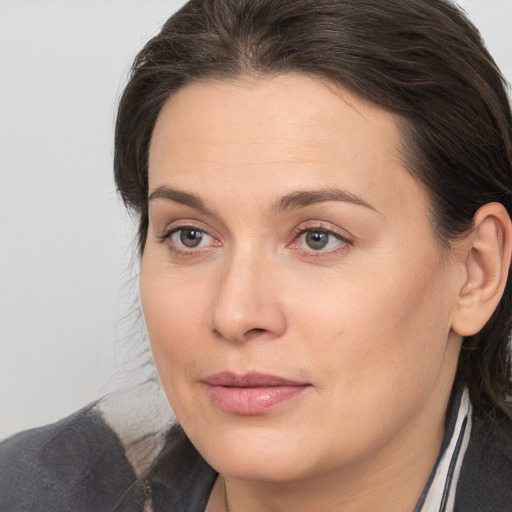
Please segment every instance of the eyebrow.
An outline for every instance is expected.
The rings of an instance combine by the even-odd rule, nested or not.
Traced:
[[[324,202],[335,201],[345,202],[365,207],[379,213],[377,209],[361,198],[347,191],[335,188],[328,188],[324,189],[309,191],[297,191],[282,197],[273,205],[273,210],[284,211],[303,208],[312,205]]]
[[[365,207],[379,213],[377,209],[367,202],[358,196],[343,190],[335,188],[325,188],[327,189],[314,190],[296,191],[286,195],[277,200],[271,208],[275,211],[286,211],[304,208],[308,206],[324,202],[333,201],[345,202]],[[148,198],[149,202],[158,199],[164,199],[188,206],[204,213],[211,213],[201,198],[193,194],[176,189],[171,188],[165,185],[161,185],[151,192]]]
[[[157,199],[164,199],[188,206],[205,213],[209,213],[208,209],[205,205],[202,199],[195,195],[179,190],[171,188],[165,185],[163,185],[158,187],[149,195],[148,200],[150,202]]]

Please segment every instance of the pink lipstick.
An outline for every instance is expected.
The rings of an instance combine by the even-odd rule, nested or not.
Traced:
[[[223,411],[244,415],[256,415],[299,396],[312,387],[309,383],[290,380],[277,376],[252,372],[244,375],[240,375],[229,372],[222,372],[208,376],[203,380],[208,394],[213,403]]]

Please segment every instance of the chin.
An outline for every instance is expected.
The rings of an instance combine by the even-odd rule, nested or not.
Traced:
[[[313,473],[313,459],[304,453],[304,444],[296,436],[269,430],[263,433],[260,429],[250,428],[243,432],[225,431],[221,434],[216,436],[215,442],[194,443],[207,462],[218,472],[227,477],[243,480],[273,482],[277,483],[298,480],[303,478]]]
[[[304,478],[312,473],[311,469],[300,465],[305,461],[287,458],[285,455],[275,454],[273,455],[257,453],[246,453],[240,454],[230,454],[229,456],[215,457],[210,463],[218,472],[227,477],[239,480],[245,480],[255,482],[280,483],[296,481]]]

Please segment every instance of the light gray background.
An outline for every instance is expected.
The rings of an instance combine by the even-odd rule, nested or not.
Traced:
[[[115,194],[111,170],[115,104],[136,51],[183,1],[139,0],[0,0],[0,438],[21,429],[59,419],[130,379],[123,362],[138,352],[131,342],[126,342],[129,322],[123,319],[132,293],[129,265],[133,251],[131,219],[125,214]],[[493,54],[510,81],[512,77],[512,0],[460,0],[480,28]]]

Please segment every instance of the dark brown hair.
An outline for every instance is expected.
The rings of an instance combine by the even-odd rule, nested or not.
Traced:
[[[192,0],[165,23],[160,33],[147,44],[135,59],[130,79],[120,101],[115,136],[115,178],[119,192],[126,205],[135,211],[139,219],[139,248],[142,255],[148,224],[148,189],[147,172],[149,144],[157,117],[165,101],[177,90],[194,81],[297,72],[327,79],[398,115],[402,122],[404,153],[408,170],[429,190],[435,234],[443,245],[471,230],[474,214],[480,206],[493,201],[500,202],[512,213],[512,119],[504,79],[484,46],[477,30],[457,7],[444,0]],[[506,401],[510,372],[509,340],[512,327],[512,284],[510,278],[499,306],[481,332],[465,339],[459,362],[459,375],[468,387],[476,413],[497,419],[505,415],[512,416]]]

